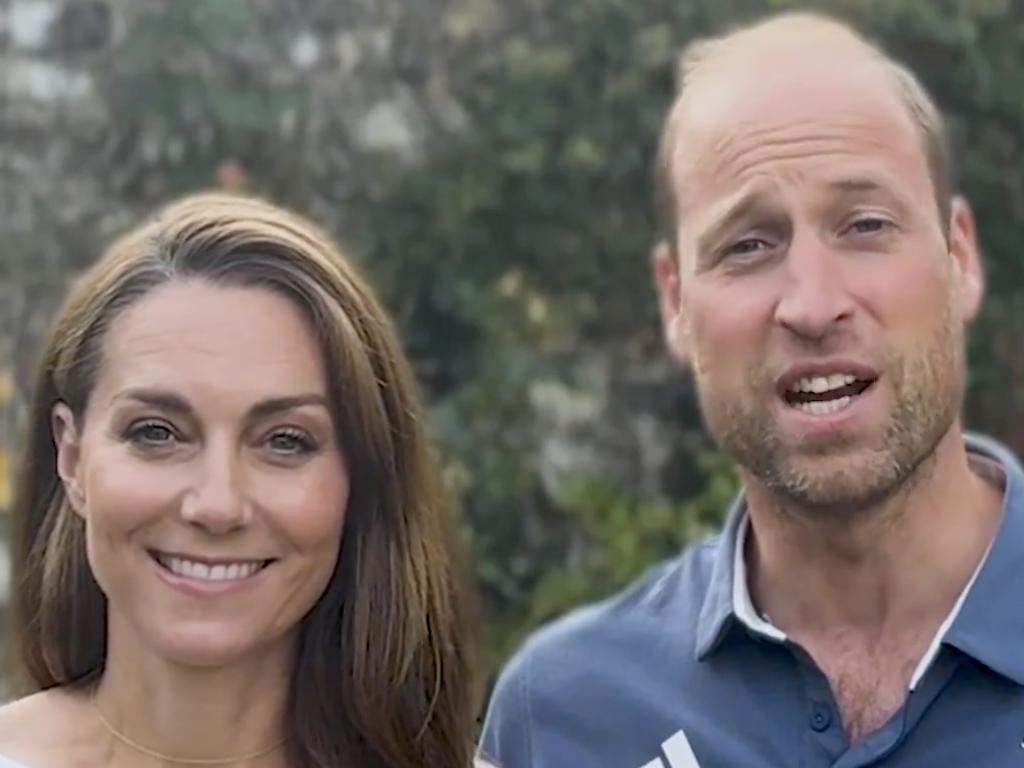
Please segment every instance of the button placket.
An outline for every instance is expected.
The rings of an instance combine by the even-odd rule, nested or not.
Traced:
[[[831,726],[833,718],[831,710],[828,706],[818,703],[813,705],[809,720],[809,724],[812,730],[819,733],[825,731]]]

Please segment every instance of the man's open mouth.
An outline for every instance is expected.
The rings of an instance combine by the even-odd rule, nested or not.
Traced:
[[[784,390],[783,397],[789,406],[811,415],[828,415],[840,412],[849,407],[876,382],[877,378],[861,378],[854,374],[845,372],[837,372],[824,375],[802,377]]]

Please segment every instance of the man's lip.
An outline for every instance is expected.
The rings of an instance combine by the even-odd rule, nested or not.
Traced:
[[[859,381],[873,382],[880,377],[878,370],[869,365],[854,360],[835,358],[834,359],[818,360],[795,364],[786,369],[776,380],[776,388],[779,395],[783,396],[797,385],[799,381],[805,378],[811,378],[838,373],[854,375]]]
[[[150,555],[156,559],[163,558],[175,558],[204,564],[209,566],[222,565],[242,565],[255,562],[266,563],[272,562],[275,558],[263,557],[214,557],[187,553],[179,550],[149,549]]]

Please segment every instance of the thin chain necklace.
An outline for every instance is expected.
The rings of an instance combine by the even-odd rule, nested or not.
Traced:
[[[98,717],[111,735],[127,746],[140,753],[157,760],[186,765],[212,766],[217,765],[225,765],[254,760],[267,755],[277,750],[286,742],[287,738],[282,739],[275,743],[259,750],[234,757],[222,758],[181,758],[167,755],[150,749],[136,742],[116,729],[103,713],[94,697],[92,703]]]

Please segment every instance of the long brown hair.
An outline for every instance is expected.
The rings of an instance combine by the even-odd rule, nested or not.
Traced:
[[[104,334],[118,313],[160,284],[186,277],[268,288],[288,298],[306,314],[323,354],[336,428],[348,462],[352,484],[339,560],[327,589],[302,623],[288,714],[290,762],[301,768],[351,766],[361,768],[464,768],[470,764],[477,699],[475,671],[475,602],[468,585],[454,518],[425,434],[414,380],[391,323],[368,286],[328,237],[306,220],[264,202],[220,194],[202,194],[172,204],[115,243],[74,286],[44,347],[32,398],[26,454],[15,499],[14,624],[21,658],[32,688],[92,685],[103,671],[106,653],[106,600],[91,573],[85,554],[85,525],[71,509],[57,474],[50,415],[55,404],[64,401],[80,421],[101,365]]]

